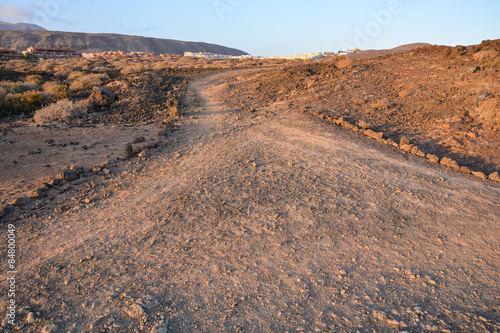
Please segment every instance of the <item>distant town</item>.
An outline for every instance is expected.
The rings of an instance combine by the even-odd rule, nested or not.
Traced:
[[[180,55],[168,54],[158,54],[143,52],[136,52],[108,51],[96,53],[80,53],[73,49],[61,48],[49,48],[31,47],[24,51],[18,52],[17,50],[0,48],[0,59],[49,59],[72,58],[101,58],[124,57],[150,58],[153,57],[175,57]],[[203,52],[185,52],[183,56],[188,57],[210,59],[250,59],[254,58],[263,59],[275,59],[294,60],[298,59],[305,60],[317,60],[326,57],[330,57],[346,55],[356,53],[359,49],[335,52],[323,52],[298,54],[287,56],[264,57],[248,55],[239,56],[235,56]]]

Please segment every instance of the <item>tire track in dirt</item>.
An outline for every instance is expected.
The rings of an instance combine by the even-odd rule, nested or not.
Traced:
[[[214,75],[192,82],[188,94],[189,105],[180,130],[172,135],[169,148],[146,163],[138,176],[122,175],[108,181],[117,184],[114,194],[96,206],[53,217],[44,216],[24,222],[41,228],[36,236],[20,226],[19,235],[22,273],[20,302],[39,314],[36,323],[25,325],[22,330],[31,331],[52,323],[61,329],[83,331],[103,329],[121,331],[152,331],[153,327],[179,332],[218,331],[247,331],[251,332],[369,330],[400,331],[457,330],[474,331],[498,329],[500,292],[499,278],[500,188],[427,163],[347,131],[320,122],[305,115],[271,108],[257,113],[245,113],[227,109],[219,97],[235,73]]]

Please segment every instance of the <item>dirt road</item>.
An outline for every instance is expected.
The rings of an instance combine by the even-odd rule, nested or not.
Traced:
[[[251,332],[394,331],[500,331],[500,186],[447,170],[360,136],[304,115],[281,110],[276,106],[254,113],[230,111],[218,97],[233,74],[220,74],[193,81],[188,92],[191,108],[185,113],[182,127],[169,138],[162,152],[146,161],[118,167],[120,172],[96,185],[81,184],[77,191],[65,193],[73,209],[44,211],[11,221],[17,227],[19,271],[17,282],[18,298],[17,330],[67,332],[95,331],[198,332],[246,331]],[[7,309],[6,273],[2,272],[2,309]],[[98,200],[86,200],[99,191],[107,193]],[[5,323],[4,331],[17,331]]]

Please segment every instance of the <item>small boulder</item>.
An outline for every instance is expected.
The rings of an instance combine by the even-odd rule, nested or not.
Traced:
[[[68,169],[64,169],[61,173],[61,175],[60,176],[63,181],[70,182],[75,180],[78,179],[78,175],[74,170]]]
[[[136,144],[145,142],[146,140],[144,136],[138,136],[140,137],[135,137],[133,141],[133,143],[135,143]]]
[[[34,198],[41,198],[47,196],[46,191],[44,191],[40,189],[37,189],[30,193],[29,197]]]
[[[410,145],[410,141],[409,139],[405,137],[401,137],[400,142],[400,146],[409,145]]]
[[[168,324],[167,322],[162,320],[151,329],[151,333],[167,333],[168,331]]]
[[[158,141],[149,141],[146,146],[147,149],[154,149],[158,148],[159,144]]]
[[[125,158],[128,159],[132,158],[134,155],[134,150],[132,145],[131,144],[127,144],[125,147]]]
[[[98,87],[94,87],[91,95],[88,100],[88,103],[89,107],[94,108],[103,108],[111,106],[117,99],[117,94],[105,88]]]
[[[478,178],[483,179],[481,180],[486,180],[487,178],[486,174],[482,172],[476,171],[478,172],[474,172],[473,170],[472,175],[473,175]]]
[[[449,159],[451,158],[445,157],[441,159],[440,164],[446,166],[450,164],[453,160]]]
[[[18,197],[20,198],[16,198],[13,203],[13,206],[25,206],[29,204],[31,200],[31,198],[27,197]]]
[[[145,160],[149,157],[149,153],[147,151],[143,151],[139,153],[138,156],[141,160]]]
[[[29,312],[26,317],[26,322],[29,324],[35,323],[35,316],[33,312]]]
[[[402,150],[407,152],[411,152],[412,148],[413,150],[413,145],[407,144],[409,145],[400,145],[400,149],[402,149]]]
[[[53,324],[48,324],[42,328],[41,333],[54,333],[58,332],[59,328],[57,325]]]
[[[436,164],[439,163],[440,159],[435,155],[431,154],[428,154],[426,157],[429,161]]]
[[[383,132],[376,132],[370,129],[368,129],[364,131],[364,134],[369,137],[376,140],[379,140],[383,138],[384,134]]]
[[[448,166],[457,171],[460,171],[460,166],[456,161],[452,160],[447,166]]]
[[[418,146],[413,146],[411,150],[411,153],[416,156],[422,157],[426,157],[426,154],[420,150]]]
[[[460,171],[467,174],[471,174],[472,172],[468,167],[462,166],[460,167]]]
[[[460,170],[460,167],[456,161],[446,157],[445,157],[441,160],[440,164],[445,166],[450,167],[458,171]]]
[[[390,138],[389,137],[386,141],[387,144],[392,146],[394,147],[398,147],[398,144],[395,142]]]
[[[493,181],[500,182],[500,176],[498,172],[494,172],[496,173],[493,173],[489,175],[489,179]]]
[[[126,311],[126,312],[130,317],[138,319],[145,315],[145,311],[144,310],[140,305],[136,304],[132,304]]]

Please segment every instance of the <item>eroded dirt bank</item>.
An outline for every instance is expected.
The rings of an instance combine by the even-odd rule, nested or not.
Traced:
[[[90,180],[70,186],[51,200],[45,198],[3,219],[16,226],[19,250],[18,303],[22,308],[17,317],[17,329],[4,325],[5,331],[108,331],[185,332],[248,331],[252,332],[379,331],[494,331],[500,329],[499,239],[500,187],[420,160],[392,148],[275,104],[252,113],[230,109],[219,97],[235,74],[217,74],[192,83],[188,92],[190,109],[186,111],[181,129],[166,139],[164,147],[146,160],[117,164],[112,174],[98,182]],[[2,271],[1,288],[6,291],[6,275]],[[2,309],[6,309],[6,297],[2,297]]]

